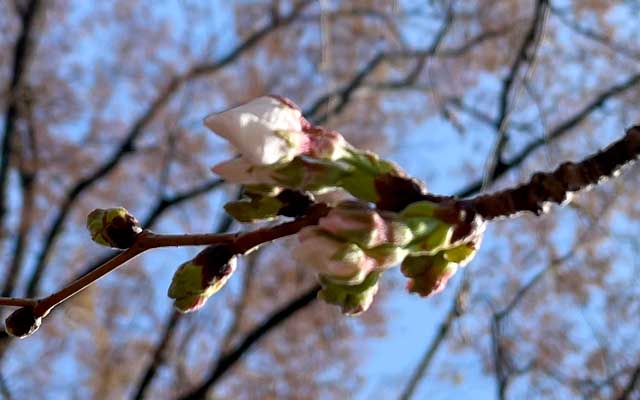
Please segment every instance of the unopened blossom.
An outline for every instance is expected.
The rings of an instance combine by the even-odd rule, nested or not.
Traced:
[[[191,260],[182,264],[175,272],[167,295],[174,300],[174,306],[179,312],[186,313],[195,311],[204,306],[206,300],[221,289],[235,270],[237,263],[236,257],[228,246],[224,244],[216,244],[208,247]]]
[[[376,261],[370,257],[357,245],[334,238],[317,226],[311,226],[301,230],[298,236],[300,242],[293,252],[294,259],[315,269],[319,273],[346,282],[354,284],[362,282],[368,273],[377,267]]]
[[[412,238],[411,230],[399,220],[395,220],[390,214],[385,217],[366,203],[354,201],[345,201],[330,211],[328,215],[320,219],[318,225],[326,231],[338,237],[355,243],[364,248],[368,249],[385,244],[404,245],[410,242]]]
[[[404,275],[409,278],[407,285],[408,292],[416,293],[422,297],[426,297],[434,295],[442,291],[451,277],[457,272],[459,265],[446,259],[441,255],[431,256],[426,255],[424,256],[410,256],[406,257],[401,266],[401,270]]]
[[[276,163],[289,161],[306,150],[309,145],[308,136],[302,130],[302,116],[300,110],[291,102],[277,96],[262,96],[232,109],[206,117],[204,122],[207,127],[231,143],[239,152],[245,160],[254,165],[268,165]]]
[[[318,294],[318,298],[330,304],[340,306],[343,314],[350,316],[356,316],[367,310],[373,302],[374,297],[378,290],[378,284],[381,272],[370,272],[361,283],[354,285],[350,285],[336,282],[321,276],[320,281],[322,288]]]
[[[131,247],[134,243],[138,235],[142,232],[142,228],[136,218],[128,212],[125,208],[117,207],[118,208],[100,209],[94,209],[87,217],[86,227],[89,231],[93,241],[104,246],[125,249]]]

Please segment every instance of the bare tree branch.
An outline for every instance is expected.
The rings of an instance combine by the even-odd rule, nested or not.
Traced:
[[[640,83],[640,74],[636,74],[619,84],[617,84],[602,92],[571,117],[561,123],[542,138],[534,140],[527,145],[518,153],[506,162],[496,167],[491,176],[491,181],[495,181],[509,171],[520,165],[533,152],[544,145],[565,135],[585,120],[594,111],[599,108],[608,100],[616,96],[625,92]],[[481,190],[483,185],[483,180],[478,180],[459,192],[459,197],[466,197]]]
[[[504,148],[507,142],[507,126],[510,113],[510,97],[515,86],[514,85],[522,67],[529,64],[528,70],[531,71],[544,29],[546,18],[548,4],[548,0],[538,0],[535,7],[533,20],[529,29],[507,74],[504,79],[500,96],[498,113],[494,123],[494,127],[498,135],[495,146],[487,164],[487,173],[485,176],[485,180],[494,175],[494,171],[501,166]],[[525,75],[524,79],[528,79]]]
[[[19,117],[19,102],[22,101],[20,92],[23,79],[33,48],[33,39],[32,37],[36,20],[41,7],[41,0],[32,0],[27,3],[25,9],[20,11],[21,23],[21,29],[15,46],[11,74],[8,96],[8,106],[5,119],[0,155],[0,229],[2,229],[4,224],[4,217],[7,210],[6,199],[8,198],[7,189],[7,181],[9,169],[16,123]]]
[[[245,336],[243,340],[236,346],[221,357],[215,368],[207,377],[202,384],[188,393],[179,398],[183,400],[188,400],[203,399],[211,387],[233,367],[240,358],[256,344],[262,337],[300,311],[314,302],[320,287],[314,286],[278,309]]]
[[[452,326],[455,320],[463,314],[465,310],[465,303],[469,290],[469,284],[468,277],[465,276],[454,296],[452,304],[445,318],[436,331],[436,336],[433,338],[421,360],[411,376],[399,399],[404,400],[408,400],[412,398],[419,383],[429,367],[437,351],[447,337]]]

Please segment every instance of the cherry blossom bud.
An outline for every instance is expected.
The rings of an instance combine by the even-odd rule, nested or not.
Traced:
[[[362,282],[356,285],[350,285],[336,282],[320,275],[320,281],[322,288],[318,294],[318,298],[328,303],[340,306],[343,314],[350,316],[355,316],[360,314],[368,309],[372,303],[374,297],[378,290],[378,284],[381,272],[370,272]]]
[[[448,281],[456,272],[458,268],[458,264],[449,261],[439,254],[435,256],[409,256],[404,259],[401,268],[403,275],[410,278],[407,287],[408,291],[412,293],[416,293],[422,297],[427,297],[441,292],[445,287]]]
[[[385,244],[406,245],[412,240],[413,236],[408,226],[395,218],[392,214],[388,213],[383,216],[368,204],[356,201],[345,201],[330,211],[326,217],[321,218],[318,224],[321,228],[335,236],[350,242],[356,243],[361,247],[367,249]]]
[[[34,310],[32,307],[22,307],[9,315],[5,321],[5,330],[10,335],[21,339],[29,336],[39,329],[42,321],[42,317],[35,317]]]
[[[309,146],[309,140],[306,134],[302,132],[302,116],[300,110],[289,100],[273,96],[262,96],[232,109],[206,117],[204,122],[207,127],[231,143],[240,153],[243,159],[254,165],[267,165],[289,161],[306,150]]]
[[[313,268],[319,273],[350,284],[357,284],[362,282],[368,273],[377,267],[376,261],[367,255],[360,247],[353,243],[349,243],[330,236],[327,232],[316,226],[310,226],[302,229],[298,235],[300,242],[293,252],[294,259]]]
[[[303,129],[308,136],[310,143],[306,154],[314,158],[328,160],[337,160],[348,156],[349,154],[348,149],[352,149],[350,145],[341,134],[335,131],[330,131],[321,127],[304,126]]]
[[[105,246],[123,249],[131,247],[134,243],[136,238],[142,231],[138,221],[125,208],[119,207],[120,208],[101,209],[97,209],[91,212],[88,216],[86,225],[91,235],[92,240],[97,243]]]
[[[454,227],[445,223],[437,222],[430,231],[419,240],[414,243],[410,246],[410,249],[413,254],[426,255],[433,255],[451,246],[451,238],[453,234]]]
[[[216,244],[208,247],[201,252],[193,259],[181,265],[175,273],[168,291],[168,296],[174,299],[174,308],[183,313],[193,312],[204,306],[206,300],[221,289],[225,284],[236,268],[236,257],[228,244]]]
[[[402,247],[388,244],[384,244],[374,248],[365,250],[365,254],[375,260],[376,265],[375,269],[380,271],[400,264],[409,253],[409,251]]]
[[[342,179],[350,174],[351,170],[349,166],[339,162],[316,159],[304,155],[298,157],[286,164],[275,168],[272,177],[279,185],[292,189],[322,193],[334,189],[342,184]]]
[[[235,158],[215,165],[211,170],[226,181],[232,183],[249,185],[260,184],[275,185],[276,181],[272,176],[274,172],[271,168],[260,165],[254,165],[242,158]]]

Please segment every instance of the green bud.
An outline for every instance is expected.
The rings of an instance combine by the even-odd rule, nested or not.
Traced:
[[[370,272],[367,276],[360,284],[354,285],[350,285],[338,283],[321,275],[319,278],[322,288],[318,294],[318,298],[330,304],[340,306],[343,314],[351,316],[355,316],[360,314],[369,308],[378,289],[378,284],[381,272]]]
[[[12,336],[22,339],[32,335],[40,326],[42,321],[42,317],[36,317],[32,307],[22,307],[8,316],[5,321],[5,328],[7,333]]]
[[[385,269],[400,264],[409,253],[407,249],[401,247],[388,244],[384,244],[370,249],[365,250],[365,254],[375,260],[377,269]]]
[[[439,223],[432,231],[423,238],[411,245],[410,249],[412,253],[423,255],[432,255],[437,253],[451,245],[451,239],[454,228],[450,225],[443,223]]]
[[[417,217],[420,218],[429,217],[433,217],[437,209],[439,209],[439,205],[430,201],[422,200],[410,204],[405,208],[400,213],[402,217],[407,218],[413,218]]]
[[[236,258],[229,245],[221,243],[207,247],[193,259],[181,265],[175,273],[168,291],[168,296],[174,299],[174,308],[183,313],[193,312],[204,306],[206,300],[221,289],[235,270],[236,266]]]
[[[118,208],[102,209],[96,209],[87,216],[87,228],[91,235],[92,240],[97,243],[105,246],[123,249],[131,247],[134,243],[137,237],[142,231],[138,221],[125,208],[119,207]]]
[[[225,204],[224,208],[226,212],[239,222],[253,222],[261,220],[265,220],[274,218],[278,216],[278,210],[282,207],[282,203],[277,199],[273,197],[259,196],[254,196],[249,200],[245,199],[237,201],[233,201]]]
[[[469,244],[463,244],[450,249],[444,251],[444,258],[449,261],[459,264],[463,266],[469,263],[474,257],[476,252],[476,248],[472,244],[468,243]]]
[[[298,156],[290,162],[274,169],[273,176],[277,183],[283,186],[291,189],[321,193],[334,188],[340,186],[340,180],[346,175],[350,175],[350,167],[338,161],[324,160],[316,159],[305,156]]]

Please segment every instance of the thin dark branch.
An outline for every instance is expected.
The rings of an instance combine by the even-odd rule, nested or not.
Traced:
[[[0,154],[0,230],[4,226],[4,217],[7,211],[7,206],[6,201],[8,197],[7,189],[8,181],[8,175],[12,153],[13,139],[15,132],[16,123],[19,117],[19,104],[22,100],[21,87],[33,48],[33,37],[34,26],[39,12],[41,8],[41,0],[31,0],[20,13],[21,19],[21,29],[15,45],[8,96],[8,105],[5,120]]]
[[[156,374],[158,369],[164,361],[166,349],[174,332],[181,315],[180,313],[174,310],[172,311],[168,321],[164,326],[163,332],[152,356],[142,377],[137,385],[132,398],[137,399],[143,399],[146,391]]]
[[[548,0],[538,0],[535,7],[533,20],[529,29],[519,49],[515,59],[503,81],[499,102],[499,107],[497,116],[494,122],[494,127],[498,135],[494,148],[487,164],[487,172],[485,180],[494,175],[494,171],[501,165],[504,148],[508,140],[507,131],[507,126],[510,113],[510,98],[514,89],[516,80],[523,66],[528,65],[531,72],[546,20]],[[529,79],[525,76],[529,73],[525,73],[524,79]]]
[[[626,400],[630,399],[633,394],[638,392],[635,391],[636,387],[640,381],[640,365],[635,368],[635,369],[631,375],[628,382],[625,386],[621,394],[617,399],[620,400]]]
[[[19,181],[22,200],[18,230],[10,263],[5,282],[3,287],[1,296],[8,297],[12,296],[19,276],[25,254],[25,247],[32,223],[32,217],[34,210],[35,185],[37,177],[37,170],[38,160],[35,135],[31,121],[29,120],[27,130],[22,137],[20,149]]]
[[[314,286],[280,308],[273,313],[260,324],[247,334],[241,342],[223,355],[220,359],[214,370],[210,372],[204,382],[196,388],[188,393],[179,398],[183,400],[188,400],[203,399],[211,387],[233,367],[240,358],[248,351],[265,335],[298,312],[314,302],[320,287]]]
[[[443,29],[436,36],[432,45],[425,49],[417,50],[399,50],[381,51],[374,56],[341,87],[335,91],[326,94],[317,99],[304,111],[304,115],[316,124],[323,124],[330,115],[336,115],[343,111],[357,90],[365,86],[366,79],[384,62],[402,59],[410,59],[423,60],[436,54],[446,57],[457,57],[467,52],[474,46],[499,36],[510,29],[510,26],[481,33],[455,48],[443,49],[441,53],[437,51],[449,26],[445,25]],[[330,102],[337,100],[335,105],[329,110],[321,112]],[[399,82],[386,82],[386,85],[393,85],[398,89]],[[419,64],[418,73],[425,63]],[[410,77],[416,75],[409,73]]]
[[[419,382],[423,377],[430,365],[437,351],[446,338],[455,320],[463,314],[465,308],[464,303],[469,291],[469,282],[466,276],[459,287],[455,295],[451,306],[445,318],[437,330],[436,336],[432,340],[416,368],[399,398],[401,400],[409,400],[414,394]]]
[[[554,15],[566,26],[578,34],[596,43],[609,49],[617,54],[621,55],[636,62],[640,59],[640,50],[630,48],[624,45],[615,42],[608,38],[603,34],[580,24],[580,23],[569,17],[565,13],[553,6],[550,6],[550,12]]]
[[[493,172],[490,178],[492,182],[495,181],[509,171],[520,165],[531,153],[550,142],[560,138],[568,133],[574,128],[584,121],[592,112],[599,108],[608,100],[632,88],[640,83],[640,74],[636,74],[619,84],[617,84],[602,92],[570,118],[560,124],[542,138],[534,140],[523,148],[522,150],[505,163],[498,166]],[[458,197],[467,197],[481,190],[483,185],[483,180],[481,179],[469,185],[458,193]]]

